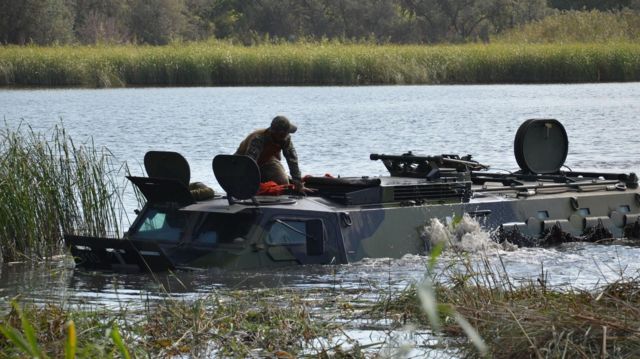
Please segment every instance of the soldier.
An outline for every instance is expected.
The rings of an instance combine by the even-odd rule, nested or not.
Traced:
[[[272,121],[269,128],[256,130],[247,136],[240,144],[235,154],[248,156],[255,160],[260,169],[261,175],[261,182],[273,181],[280,185],[284,185],[289,184],[289,179],[281,163],[281,151],[287,162],[295,190],[301,193],[306,193],[313,192],[313,190],[305,188],[301,178],[296,151],[291,140],[290,134],[297,132],[297,127],[293,124],[284,116],[276,116]]]

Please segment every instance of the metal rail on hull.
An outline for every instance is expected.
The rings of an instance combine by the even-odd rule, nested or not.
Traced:
[[[568,147],[566,132],[557,120],[527,120],[516,134],[515,153],[522,170],[512,173],[493,173],[469,156],[447,154],[432,156],[371,154],[370,159],[383,161],[392,176],[375,177],[307,178],[306,187],[318,189],[309,197],[276,196],[268,199],[257,196],[260,174],[257,164],[247,156],[217,155],[212,164],[215,175],[227,195],[209,200],[195,200],[187,187],[190,172],[187,161],[179,154],[155,151],[144,158],[150,177],[129,177],[143,193],[148,201],[134,222],[125,240],[65,235],[65,240],[80,267],[120,270],[135,268],[151,271],[194,266],[261,267],[274,265],[346,263],[368,257],[398,257],[410,253],[424,253],[429,247],[420,233],[431,218],[445,220],[453,216],[471,215],[490,229],[500,228],[504,240],[554,236],[549,243],[587,238],[596,239],[629,234],[640,236],[640,191],[636,174],[561,171]],[[154,232],[156,225],[168,225],[168,230]],[[535,240],[525,239],[523,245],[537,245]],[[295,237],[293,242],[281,241],[278,236],[288,239]]]

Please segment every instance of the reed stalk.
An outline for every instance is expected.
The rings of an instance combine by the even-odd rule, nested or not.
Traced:
[[[640,45],[636,42],[622,42],[605,43],[534,44],[446,45],[429,46],[407,45],[381,45],[326,43],[313,43],[262,45],[250,47],[237,46],[222,42],[176,44],[158,47],[142,46],[90,46],[28,47],[6,46],[0,47],[0,86],[74,86],[97,87],[140,86],[224,86],[247,85],[331,85],[517,83],[549,83],[640,81]]]
[[[442,323],[441,331],[449,337],[462,337],[466,330],[457,319],[457,315],[462,316],[474,329],[486,346],[485,353],[480,352],[470,336],[460,348],[460,355],[467,358],[484,357],[500,358],[533,357],[538,358],[609,357],[634,357],[640,350],[640,310],[640,280],[636,278],[625,278],[590,290],[568,287],[554,288],[548,284],[547,272],[542,271],[540,277],[517,284],[510,279],[503,267],[490,265],[487,259],[473,265],[468,258],[460,258],[460,262],[441,273],[434,290]],[[394,301],[386,304],[389,312],[402,314],[404,319],[422,326],[430,326],[431,320],[421,308],[420,286],[412,285],[396,296]],[[372,312],[379,310],[375,306]]]
[[[572,288],[553,288],[548,282],[547,274],[542,271],[540,277],[514,284],[504,271],[504,267],[491,265],[488,261],[472,262],[465,257],[431,277],[440,329],[435,330],[420,298],[420,284],[400,290],[374,285],[368,289],[343,289],[337,293],[331,288],[252,290],[239,291],[221,290],[197,299],[169,298],[132,307],[125,305],[115,310],[74,308],[51,304],[45,305],[23,304],[0,318],[0,358],[21,354],[60,357],[73,352],[79,358],[130,357],[276,357],[361,358],[379,356],[393,357],[403,350],[393,338],[395,332],[411,327],[420,332],[432,330],[437,348],[449,347],[453,356],[469,358],[481,357],[502,358],[534,357],[538,358],[635,357],[640,349],[640,279],[632,278],[623,279],[588,290]],[[333,340],[352,329],[387,332],[389,336],[381,341]]]
[[[121,188],[116,181],[126,170],[126,166],[118,168],[114,165],[113,156],[105,149],[99,149],[91,142],[77,146],[62,126],[56,126],[50,139],[27,126],[11,129],[6,125],[0,132],[0,255],[6,262],[28,258],[43,258],[61,253],[64,233],[72,233],[99,236],[119,234],[122,221]]]
[[[118,356],[122,358],[137,357],[169,357],[184,356],[196,358],[207,357],[270,357],[293,358],[304,354],[304,349],[318,357],[327,357],[326,348],[316,343],[318,339],[330,337],[340,326],[322,319],[312,313],[306,301],[293,292],[277,291],[255,291],[251,293],[228,293],[224,296],[212,295],[192,301],[169,299],[146,308],[111,311],[91,309],[70,309],[55,305],[42,306],[25,304],[20,307],[15,305],[12,311],[0,318],[0,358],[26,354],[33,357],[37,352],[39,357],[60,357],[74,353],[79,358],[104,358]]]

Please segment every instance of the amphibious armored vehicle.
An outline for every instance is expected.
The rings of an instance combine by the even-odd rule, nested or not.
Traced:
[[[567,133],[561,123],[552,119],[531,119],[521,125],[515,137],[514,150],[520,170],[512,173],[496,173],[469,157],[447,154],[433,156],[371,154],[371,160],[381,160],[390,172],[390,176],[372,177],[307,177],[304,185],[317,191],[307,197],[290,193],[274,196],[258,196],[260,173],[255,161],[245,156],[219,155],[213,159],[212,167],[217,180],[226,193],[207,200],[196,200],[187,187],[190,179],[189,165],[181,155],[173,152],[149,152],[145,157],[145,166],[149,177],[129,177],[130,181],[143,193],[147,201],[123,239],[89,237],[67,234],[65,239],[78,266],[95,269],[156,271],[179,268],[213,267],[244,268],[307,264],[349,263],[368,257],[397,257],[428,252],[430,245],[419,233],[432,217],[445,221],[464,215],[474,217],[488,229],[497,229],[497,239],[537,246],[541,241],[591,240],[610,237],[637,236],[640,231],[640,193],[635,173],[597,173],[562,170],[568,151]]]

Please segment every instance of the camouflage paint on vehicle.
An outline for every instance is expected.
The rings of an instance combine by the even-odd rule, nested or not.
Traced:
[[[79,267],[114,270],[155,270],[196,267],[259,268],[304,264],[333,264],[348,263],[367,258],[388,257],[397,258],[407,254],[425,254],[431,247],[421,233],[433,217],[445,223],[465,215],[475,218],[488,230],[496,230],[496,240],[511,240],[523,245],[538,245],[542,237],[552,243],[569,240],[594,240],[607,237],[640,236],[640,192],[635,174],[560,172],[568,146],[565,130],[557,120],[527,120],[518,131],[514,151],[522,170],[511,174],[492,173],[469,156],[461,157],[455,155],[417,156],[410,153],[389,156],[372,154],[370,159],[382,161],[392,175],[387,177],[307,178],[305,186],[318,190],[314,195],[305,197],[292,194],[277,196],[256,196],[260,175],[255,162],[247,156],[218,155],[214,160],[214,174],[228,194],[205,200],[196,200],[188,190],[188,165],[179,154],[172,153],[173,166],[180,169],[176,175],[170,167],[155,166],[152,170],[154,177],[130,177],[131,181],[144,193],[148,201],[123,239],[92,238],[69,234],[64,237]]]

